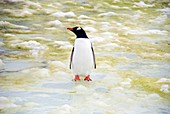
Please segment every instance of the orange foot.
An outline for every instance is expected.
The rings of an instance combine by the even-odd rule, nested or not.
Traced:
[[[80,81],[80,79],[79,75],[75,75],[74,81]]]
[[[89,75],[85,77],[84,80],[85,81],[92,81],[92,79],[90,79],[90,75]]]

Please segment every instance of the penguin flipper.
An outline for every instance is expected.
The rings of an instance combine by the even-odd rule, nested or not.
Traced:
[[[95,70],[96,68],[96,63],[94,50],[92,46],[91,47],[93,56],[94,68]]]
[[[71,69],[72,60],[73,58],[74,48],[73,46],[70,58],[70,63],[69,68]]]

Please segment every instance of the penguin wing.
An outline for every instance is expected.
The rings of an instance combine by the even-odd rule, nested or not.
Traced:
[[[70,58],[70,63],[69,68],[71,69],[72,60],[74,51],[74,47],[73,46]]]
[[[93,56],[94,68],[95,70],[96,68],[96,63],[94,50],[92,45],[91,47]]]

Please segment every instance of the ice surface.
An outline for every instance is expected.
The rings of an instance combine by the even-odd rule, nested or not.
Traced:
[[[145,30],[147,31],[139,30],[129,30],[124,34],[126,35],[130,34],[135,35],[166,35],[169,33],[167,31],[163,30]]]
[[[152,4],[146,4],[145,2],[141,1],[140,2],[136,3],[138,2],[134,3],[135,4],[134,7],[152,7],[156,5]]]
[[[52,21],[48,22],[49,25],[59,27],[57,26],[62,27],[65,25],[61,24],[63,23],[58,20],[54,20],[56,21]]]
[[[170,82],[170,79],[164,78],[162,78],[157,81],[158,83],[161,82]]]
[[[164,9],[160,9],[156,10],[159,11],[169,14],[170,12],[170,8],[165,8]]]
[[[20,25],[16,25],[11,23],[7,21],[0,21],[0,26],[10,28],[17,28],[24,29],[28,29],[28,27]]]
[[[170,106],[169,102],[170,96],[169,81],[170,83],[169,42],[169,5],[168,0],[159,1],[151,0],[147,1],[127,0],[101,0],[97,1],[83,0],[64,1],[44,0],[37,0],[33,1],[23,0],[1,0],[1,4],[0,39],[0,113],[7,114],[169,114],[170,110]],[[70,33],[66,28],[76,26],[81,26],[86,32],[93,44],[96,57],[97,69],[90,75],[93,81],[87,82],[82,79],[79,81],[73,81],[74,75],[69,68],[69,57],[76,38],[74,34]]]
[[[52,16],[59,17],[73,17],[77,16],[73,13],[75,12],[55,12],[57,13],[53,13]]]
[[[29,6],[32,7],[36,8],[34,9],[42,8],[41,4],[37,2],[28,1],[24,2]]]
[[[85,28],[84,26],[84,30],[91,32],[97,32],[97,30],[95,28],[86,26]]]
[[[168,76],[169,78],[169,72],[170,74],[169,67],[170,69],[170,64],[157,62],[155,61],[147,61],[143,62],[139,60],[138,62],[135,62],[128,65],[117,65],[116,68],[124,70],[129,70],[134,69],[132,70],[136,71],[142,75],[147,76],[157,77]]]
[[[7,2],[21,2],[25,0],[23,0],[4,0]]]
[[[165,84],[163,86],[162,84],[160,91],[162,91],[166,93],[169,92],[169,85]]]
[[[18,60],[14,61],[4,61],[3,65],[4,63],[4,68],[3,66],[5,72],[6,71],[18,71],[29,68],[33,67],[37,66],[35,67],[39,66],[43,66],[43,64],[39,62],[31,61],[21,60]]]
[[[0,58],[0,69],[3,69],[4,64],[2,60]]]
[[[77,18],[82,19],[88,19],[91,18],[85,15],[81,15]]]
[[[13,43],[9,45],[13,48],[18,48],[18,47],[22,49],[29,49],[29,51],[33,57],[37,58],[40,54],[40,57],[44,52],[45,51],[49,48],[47,47],[44,45],[43,45],[36,41],[32,40],[23,42],[24,41],[18,40],[14,40],[10,42],[14,42]]]
[[[167,21],[168,18],[167,15],[161,15],[156,18],[152,20],[149,20],[149,22],[157,24],[161,24]]]
[[[73,47],[69,42],[65,41],[54,41],[53,44],[55,46],[59,46],[60,49],[71,49]]]
[[[97,16],[112,16],[117,14],[114,12],[108,12],[106,13],[102,13]]]

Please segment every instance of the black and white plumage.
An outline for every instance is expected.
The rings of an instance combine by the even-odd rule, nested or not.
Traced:
[[[75,79],[74,79],[75,81],[80,80],[79,76],[83,76],[85,77],[84,80],[91,81],[90,76],[91,71],[94,69],[96,69],[96,65],[95,56],[92,44],[90,40],[87,36],[84,30],[80,27],[76,27],[72,28],[66,28],[76,34],[77,38],[76,36],[76,39],[74,43],[74,46],[71,53],[70,62],[70,69],[72,69],[75,75]]]

